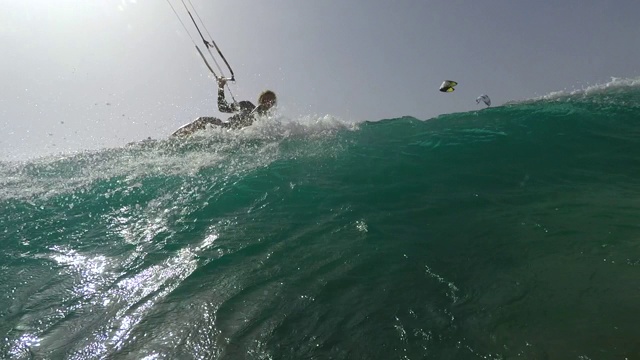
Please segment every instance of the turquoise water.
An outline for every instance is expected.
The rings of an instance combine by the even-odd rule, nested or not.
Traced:
[[[285,123],[266,121],[239,132],[213,131],[192,139],[148,141],[120,148],[0,164],[0,268],[0,313],[1,357],[16,359],[505,359],[631,359],[640,357],[640,142],[640,86],[625,81],[591,89],[422,121],[408,117],[349,125],[327,118]]]

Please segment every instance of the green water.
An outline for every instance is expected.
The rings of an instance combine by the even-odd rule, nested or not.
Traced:
[[[444,116],[426,121],[406,118],[347,125],[325,119],[297,124],[259,124],[243,132],[214,131],[186,141],[160,140],[114,149],[0,164],[0,266],[3,276],[0,282],[0,355],[14,359],[211,359],[630,359],[640,357],[639,303],[640,249],[640,90],[634,84]]]

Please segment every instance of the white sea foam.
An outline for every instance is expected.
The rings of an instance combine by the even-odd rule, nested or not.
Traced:
[[[117,148],[110,148],[49,156],[18,162],[0,162],[0,199],[15,198],[27,198],[33,196],[48,196],[70,192],[99,180],[120,177],[124,187],[138,183],[138,178],[150,176],[196,176],[204,168],[223,168],[225,174],[236,174],[270,164],[280,156],[279,144],[288,139],[320,140],[333,137],[336,132],[344,130],[356,130],[358,125],[329,115],[317,116],[310,115],[296,119],[277,117],[260,119],[251,126],[237,130],[232,130],[215,127],[199,132],[188,138],[169,138],[136,142]]]
[[[589,96],[606,93],[610,94],[622,91],[627,91],[631,88],[640,88],[640,77],[636,78],[618,78],[612,77],[610,81],[606,83],[585,86],[577,89],[553,91],[547,94],[529,99],[508,102],[507,104],[512,104],[529,103],[544,100],[562,100],[579,97]]]

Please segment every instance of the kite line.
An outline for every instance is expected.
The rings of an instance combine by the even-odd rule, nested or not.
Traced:
[[[209,70],[217,80],[220,79],[224,79],[228,81],[235,81],[235,76],[233,70],[207,29],[192,3],[191,0],[187,0],[189,5],[188,7],[184,0],[180,0],[184,8],[196,29],[203,43],[218,71],[218,73],[216,73],[208,61],[204,53],[200,49],[175,7],[171,4],[170,0],[166,0],[182,26],[194,45],[200,56]],[[220,65],[211,51],[214,47],[226,66],[230,74],[230,77],[226,77]],[[210,40],[207,40],[200,29],[201,25]],[[227,83],[227,88],[234,102],[236,102]],[[200,24],[200,27],[192,14],[193,11]]]

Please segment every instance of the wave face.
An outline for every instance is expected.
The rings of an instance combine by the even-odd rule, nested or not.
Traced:
[[[312,118],[291,122],[266,121],[237,132],[214,131],[186,140],[147,141],[120,148],[0,164],[0,265],[3,275],[0,281],[0,358],[132,359],[496,359],[517,358],[582,359],[639,357],[640,191],[640,85],[627,79],[573,93],[561,93],[475,112],[451,114],[424,121],[408,117],[349,125],[330,118]]]

